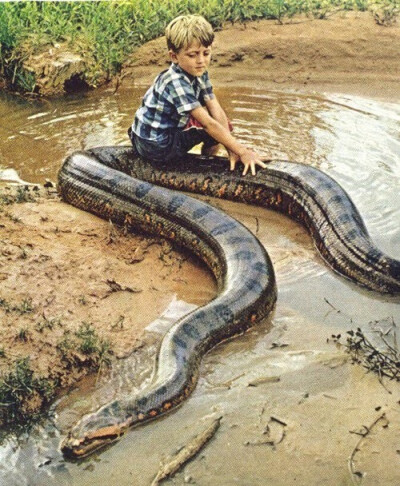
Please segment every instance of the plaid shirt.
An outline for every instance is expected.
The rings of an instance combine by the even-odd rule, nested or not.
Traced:
[[[142,138],[162,143],[167,140],[170,129],[184,128],[188,122],[192,110],[203,105],[205,101],[214,98],[212,87],[207,71],[200,77],[191,76],[181,69],[179,65],[173,63],[170,68],[159,75],[144,96],[141,107],[137,110],[132,127],[132,131]]]

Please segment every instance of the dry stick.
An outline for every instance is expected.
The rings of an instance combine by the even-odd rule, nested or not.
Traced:
[[[258,217],[255,217],[256,225],[256,229],[255,234],[257,235],[259,231],[259,221]]]
[[[348,462],[348,466],[351,477],[352,483],[357,486],[361,484],[362,476],[360,476],[360,472],[354,471],[354,458],[357,452],[359,452],[361,444],[366,437],[371,433],[372,429],[376,426],[378,422],[386,418],[386,413],[384,412],[379,416],[375,419],[369,427],[363,426],[365,428],[365,432],[362,432],[360,438],[352,452],[349,458]],[[355,477],[359,478],[361,480],[356,482]]]
[[[222,383],[213,383],[212,381],[205,379],[205,380],[209,386],[210,385],[213,388],[225,388],[230,389],[231,386],[233,382],[237,380],[246,374],[245,372],[244,372],[239,375],[233,378],[232,379]]]
[[[212,422],[207,428],[196,436],[190,443],[185,446],[167,463],[162,465],[151,485],[152,486],[158,486],[163,480],[172,476],[181,469],[181,467],[194,457],[215,434],[219,427],[222,417],[219,417]]]

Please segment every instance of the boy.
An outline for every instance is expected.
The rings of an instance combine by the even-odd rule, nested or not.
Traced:
[[[182,157],[194,146],[203,141],[202,154],[207,155],[216,154],[219,142],[228,150],[231,171],[235,168],[237,162],[241,161],[244,166],[243,176],[250,170],[255,176],[256,166],[267,167],[258,154],[239,143],[230,133],[231,127],[225,113],[214,94],[207,70],[211,57],[211,48],[214,37],[212,26],[200,15],[179,16],[168,25],[165,32],[171,61],[171,67],[159,75],[145,95],[141,106],[137,111],[130,132],[131,141],[140,155],[153,161],[166,161]]]

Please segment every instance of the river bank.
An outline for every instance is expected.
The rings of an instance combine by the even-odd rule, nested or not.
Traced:
[[[399,81],[400,63],[400,24],[394,24],[388,27],[377,25],[370,12],[341,12],[321,20],[298,17],[282,25],[270,20],[263,20],[242,25],[234,24],[217,33],[213,51],[213,57],[210,74],[215,86],[250,86],[256,88],[279,90],[294,90],[300,92],[325,92],[348,93],[376,97],[389,100],[398,100],[400,95]],[[168,65],[165,38],[160,38],[141,46],[123,68],[121,76],[123,83],[148,84],[161,69]]]

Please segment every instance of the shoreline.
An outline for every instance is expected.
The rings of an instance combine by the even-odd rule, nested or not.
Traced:
[[[400,25],[385,27],[377,25],[369,12],[341,12],[322,20],[298,17],[292,21],[280,25],[272,20],[262,20],[242,25],[230,25],[216,33],[210,70],[210,76],[215,87],[244,86],[257,89],[288,90],[307,93],[320,92],[351,94],[395,101],[400,99],[400,86],[398,74],[400,70]],[[137,50],[125,64],[117,81],[121,86],[138,85],[149,85],[157,74],[169,65],[164,37],[149,42]]]

